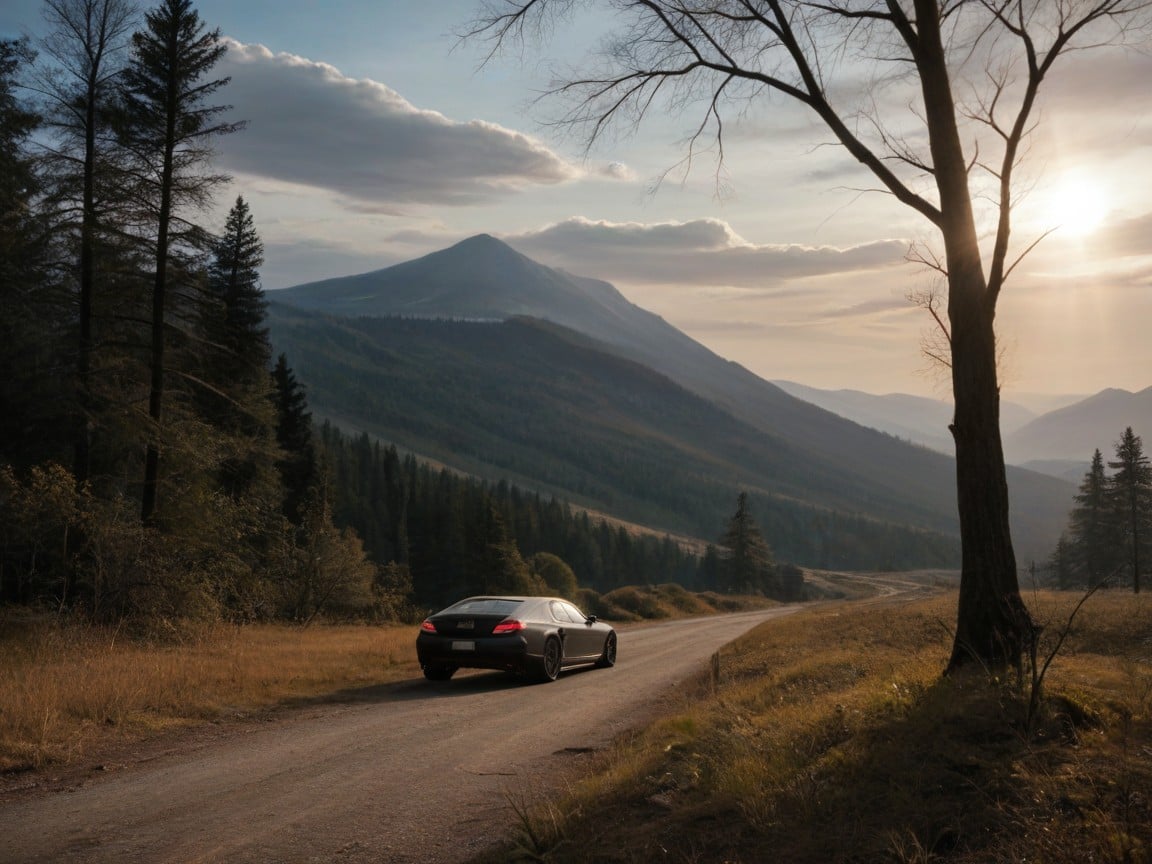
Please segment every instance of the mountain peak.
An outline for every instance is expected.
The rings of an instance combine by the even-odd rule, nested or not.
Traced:
[[[458,252],[472,254],[490,254],[495,252],[520,254],[505,242],[487,233],[480,233],[467,238],[441,251],[446,252]]]

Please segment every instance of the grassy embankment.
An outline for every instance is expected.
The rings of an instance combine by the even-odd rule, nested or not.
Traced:
[[[596,766],[563,797],[539,803],[523,792],[508,797],[519,816],[519,843],[481,860],[569,862],[781,862],[787,864],[846,862],[1152,862],[1152,600],[1115,591],[1090,598],[1047,674],[1043,710],[1028,723],[1028,687],[978,674],[943,681],[939,675],[949,653],[954,597],[817,607],[765,625],[723,651],[718,682],[709,674],[683,690],[682,706],[598,756]],[[1041,660],[1065,623],[1076,595],[1029,595],[1034,615],[1046,625]]]
[[[99,758],[102,748],[152,738],[169,730],[311,701],[340,701],[352,690],[419,676],[414,645],[416,626],[388,626],[186,625],[165,628],[153,625],[147,638],[122,629],[62,624],[50,616],[37,618],[0,609],[0,773],[71,764]],[[691,594],[673,585],[649,589],[624,588],[603,596],[588,594],[589,612],[607,613],[622,621],[704,614],[746,607],[750,601]]]

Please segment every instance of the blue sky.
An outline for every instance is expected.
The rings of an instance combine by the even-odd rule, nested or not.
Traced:
[[[947,385],[919,351],[931,321],[906,298],[931,284],[931,275],[904,260],[911,243],[932,238],[927,223],[886,195],[860,191],[876,185],[806,114],[785,102],[760,100],[728,128],[724,166],[703,153],[687,173],[677,168],[694,117],[660,109],[633,133],[610,136],[585,153],[583,141],[550,125],[565,107],[556,101],[533,102],[567,63],[579,63],[612,21],[597,13],[561,22],[549,39],[481,64],[487,45],[457,40],[479,9],[475,0],[320,2],[308,0],[205,0],[196,5],[207,25],[220,28],[231,46],[220,70],[234,79],[222,95],[249,129],[218,143],[218,164],[235,178],[206,221],[218,222],[237,193],[248,198],[267,248],[266,288],[381,268],[443,247],[478,232],[489,232],[543,263],[614,282],[626,295],[723,355],[770,379],[792,379],[812,386],[947,397]],[[1002,296],[999,317],[1005,395],[1095,392],[1110,386],[1136,390],[1152,385],[1152,183],[1152,56],[1110,51],[1075,56],[1049,81],[1025,174],[1031,189],[1018,209],[1015,236],[1023,246],[1047,229],[1057,229],[1017,270]],[[40,32],[40,4],[31,0],[7,0],[0,10],[0,35]]]

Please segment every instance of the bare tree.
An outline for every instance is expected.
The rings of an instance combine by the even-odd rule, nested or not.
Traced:
[[[962,548],[962,571],[957,624],[949,671],[975,659],[993,670],[1020,663],[1034,636],[1034,625],[1020,594],[1009,520],[1009,502],[1000,430],[995,315],[1001,288],[1026,249],[1012,257],[1010,243],[1014,177],[1035,118],[1039,89],[1058,59],[1074,50],[1119,43],[1148,23],[1149,0],[705,0],[610,0],[618,27],[602,48],[596,69],[559,85],[553,93],[575,100],[565,121],[582,127],[590,144],[616,124],[635,124],[666,103],[700,112],[688,145],[688,158],[703,141],[714,143],[722,160],[725,121],[755,98],[775,93],[806,106],[891,195],[934,225],[944,250],[937,259],[947,284],[947,338],[953,391],[958,503]],[[575,0],[493,0],[468,36],[491,39],[492,51],[534,34],[580,4]],[[859,76],[864,69],[910,87],[909,100],[888,110],[876,104],[844,105],[836,75]],[[996,209],[996,225],[985,263],[973,204],[986,196]]]

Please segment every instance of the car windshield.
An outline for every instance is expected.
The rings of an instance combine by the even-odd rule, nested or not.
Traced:
[[[448,613],[453,614],[486,614],[509,615],[521,605],[521,601],[495,598],[476,598],[462,601],[444,610],[442,614]]]

